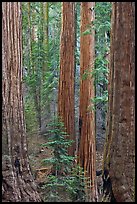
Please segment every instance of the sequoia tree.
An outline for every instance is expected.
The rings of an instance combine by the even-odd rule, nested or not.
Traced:
[[[75,146],[74,125],[74,78],[75,58],[75,49],[75,23],[74,18],[75,14],[74,11],[74,7],[75,3],[73,2],[62,2],[62,22],[60,52],[60,76],[59,83],[58,104],[58,112],[61,119],[65,126],[66,130],[66,131],[69,135],[69,138],[74,141],[72,146],[68,148],[68,153],[73,156],[75,151]]]
[[[3,138],[7,138],[7,155],[3,156],[3,166],[2,172],[3,176],[2,185],[2,195],[3,201],[14,202],[40,202],[41,200],[39,196],[31,173],[27,151],[27,146],[25,125],[24,116],[23,98],[22,93],[22,83],[23,85],[22,76],[22,23],[21,2],[3,2],[2,5],[2,54],[3,70],[2,91],[3,107],[2,105],[3,117]]]
[[[81,27],[80,48],[80,107],[79,126],[80,142],[79,146],[78,159],[80,166],[84,168],[85,176],[90,178],[89,195],[91,195],[91,198],[89,198],[89,202],[90,200],[94,201],[97,197],[96,192],[96,183],[95,179],[96,175],[95,166],[96,159],[95,157],[96,153],[95,142],[95,118],[94,111],[89,109],[91,101],[90,101],[94,96],[94,82],[92,77],[91,79],[91,74],[90,74],[94,66],[94,58],[95,54],[94,47],[94,32],[92,29],[93,22],[94,18],[94,7],[95,3],[93,2],[82,2],[81,5]]]
[[[112,24],[111,37],[110,60],[110,82],[108,116],[107,129],[106,142],[104,154],[104,177],[106,172],[110,172],[107,175],[107,182],[111,180],[112,189],[104,189],[110,191],[112,190],[116,202],[134,202],[135,172],[135,77],[135,49],[134,51],[135,43],[135,7],[134,2],[114,2],[112,10]]]

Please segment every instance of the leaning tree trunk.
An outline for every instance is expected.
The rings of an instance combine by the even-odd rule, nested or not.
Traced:
[[[58,105],[58,111],[59,115],[64,123],[66,130],[69,135],[69,139],[74,140],[74,142],[72,146],[68,148],[68,154],[74,156],[75,150],[74,119],[74,79],[75,59],[75,55],[74,51],[75,45],[75,32],[74,30],[75,26],[74,15],[75,17],[74,8],[75,3],[73,2],[63,2],[62,5],[62,26],[61,35],[60,56],[60,75],[59,84]]]
[[[113,195],[116,201],[117,202],[133,202],[135,193],[134,191],[135,183],[135,117],[135,53],[134,47],[135,45],[135,18],[135,8],[134,2],[114,2],[112,12],[112,27],[111,38],[110,61],[110,82],[108,116],[107,133],[105,149],[104,154],[104,177],[105,175],[105,170],[109,172],[108,179],[110,175],[109,183],[111,180],[112,189],[104,189],[110,193],[111,200]]]
[[[92,33],[85,35],[82,33],[87,30],[89,30],[92,28],[94,17],[94,10],[92,9],[95,5],[95,3],[93,2],[82,2],[81,5],[81,27],[80,48],[80,115],[79,119],[80,139],[78,161],[82,167],[83,167],[85,172],[85,176],[87,176],[90,178],[89,195],[92,195],[88,198],[90,202],[91,201],[95,201],[97,197],[96,190],[96,174],[95,165],[96,161],[95,154],[96,156],[95,139],[95,118],[94,111],[89,109],[91,104],[91,99],[95,96],[94,89],[94,82],[92,77],[91,79],[91,74],[90,74],[93,69],[94,65],[94,58],[95,54],[94,47],[94,32],[92,29]]]
[[[22,92],[22,29],[21,2],[3,2],[2,5],[2,51],[3,73],[2,89],[3,105],[3,137],[7,137],[7,142],[8,156],[3,156],[3,181],[2,185],[3,201],[14,202],[29,202],[33,201],[40,202],[41,200],[37,192],[36,187],[31,172],[27,152],[27,146],[25,125],[24,118],[24,112]]]

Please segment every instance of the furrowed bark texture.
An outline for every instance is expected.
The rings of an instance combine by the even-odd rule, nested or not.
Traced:
[[[108,118],[107,131],[106,144],[104,154],[104,169],[108,169],[109,171],[112,184],[112,188],[114,196],[117,202],[134,202],[135,174],[135,7],[134,2],[114,2],[112,10],[112,26],[111,39],[110,62],[110,82],[109,101]]]
[[[64,123],[66,130],[69,135],[69,138],[74,141],[71,147],[68,148],[68,154],[74,156],[75,150],[75,142],[74,121],[74,79],[75,59],[75,55],[74,51],[75,47],[75,33],[74,8],[75,3],[71,2],[62,2],[62,26],[61,35],[60,56],[60,75],[59,84],[58,105],[58,112],[61,119]]]
[[[85,172],[85,176],[91,177],[90,178],[90,193],[91,197],[90,200],[95,200],[97,196],[96,193],[96,185],[95,176],[96,178],[95,169],[95,164],[96,160],[95,156],[96,152],[95,145],[95,116],[93,111],[88,109],[91,105],[91,101],[90,101],[94,96],[94,82],[92,77],[91,79],[91,74],[90,74],[94,66],[94,58],[95,54],[94,47],[94,32],[93,30],[91,34],[85,35],[81,34],[86,30],[92,28],[92,22],[94,19],[94,11],[91,11],[91,8],[94,7],[95,3],[93,2],[82,2],[81,5],[81,27],[80,48],[80,115],[79,119],[80,129],[80,139],[79,150],[78,161],[82,167],[83,167]],[[83,77],[87,72],[87,76],[84,80]]]
[[[8,154],[7,159],[3,159],[3,167],[2,171],[3,175],[3,201],[14,202],[26,202],[41,201],[36,189],[36,186],[33,179],[30,168],[27,153],[27,146],[25,125],[24,118],[24,112],[22,92],[22,29],[22,25],[21,2],[3,2],[2,5],[2,51],[3,73],[2,88],[3,106],[3,137],[8,137],[8,144],[7,148],[8,150]],[[15,164],[17,158],[19,159],[18,168]],[[20,169],[19,167],[20,162]]]

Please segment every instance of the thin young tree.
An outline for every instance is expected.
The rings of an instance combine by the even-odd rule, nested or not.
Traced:
[[[58,103],[58,112],[65,126],[66,130],[69,135],[71,140],[74,140],[74,142],[72,146],[68,148],[68,153],[73,156],[75,152],[75,145],[74,118],[74,79],[75,59],[75,51],[74,53],[75,47],[75,22],[74,18],[75,14],[74,7],[75,3],[73,2],[62,2],[62,23],[60,51],[60,77],[59,82]]]
[[[2,108],[3,114],[3,137],[7,138],[7,143],[8,155],[6,161],[3,158],[3,178],[2,183],[3,197],[3,201],[14,202],[40,202],[41,200],[37,192],[33,177],[32,176],[27,153],[27,148],[26,133],[24,117],[24,112],[22,92],[22,35],[22,21],[21,2],[3,2],[2,5],[2,55],[3,69],[2,94],[3,104]]]
[[[91,197],[87,199],[93,201],[97,199],[96,190],[96,181],[95,177],[96,177],[95,168],[96,156],[95,158],[96,153],[95,142],[95,118],[94,111],[90,110],[89,111],[89,107],[91,102],[90,100],[94,97],[94,83],[93,79],[90,74],[94,66],[94,58],[95,54],[94,47],[94,31],[91,32],[92,27],[94,18],[94,9],[95,3],[93,2],[82,2],[81,5],[81,27],[80,48],[80,106],[79,127],[80,141],[79,146],[78,157],[78,161],[81,167],[83,167],[85,172],[85,176],[90,178],[89,194],[90,196]],[[89,34],[86,33],[88,32]]]
[[[112,9],[112,24],[111,37],[110,60],[110,82],[109,99],[108,116],[107,129],[106,142],[104,154],[104,177],[106,172],[110,174],[106,176],[108,179],[104,191],[110,193],[110,199],[115,198],[116,202],[134,202],[135,188],[135,146],[135,77],[135,51],[134,47],[135,45],[135,7],[134,2],[114,2]],[[108,184],[111,180],[111,185]],[[110,188],[112,184],[112,189]]]
[[[48,30],[49,24],[49,3],[47,2],[43,2],[44,19],[44,28],[43,26],[44,32],[44,40],[43,44],[44,42],[44,46],[46,57],[45,55],[45,60],[43,68],[43,79],[44,81],[45,72],[48,71],[48,60],[49,44],[49,39],[48,32],[49,28]]]

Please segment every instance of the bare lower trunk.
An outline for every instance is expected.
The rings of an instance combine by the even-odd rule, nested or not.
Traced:
[[[104,155],[104,170],[108,170],[112,185],[113,194],[117,202],[134,202],[135,168],[135,98],[135,60],[134,58],[135,52],[134,48],[135,44],[135,40],[134,36],[135,26],[134,18],[135,14],[134,2],[113,2],[112,23],[111,41],[110,60],[110,83],[109,100],[108,121],[107,134],[105,150]]]
[[[36,189],[36,186],[33,179],[30,168],[29,163],[27,152],[26,130],[25,128],[23,100],[22,93],[22,32],[21,3],[19,2],[3,2],[2,5],[2,49],[3,71],[2,91],[3,103],[3,137],[7,137],[8,147],[8,155],[3,155],[3,183],[2,187],[3,193],[3,201],[20,202],[41,201]]]
[[[95,201],[97,197],[96,177],[95,168],[95,164],[96,160],[95,155],[96,155],[95,142],[95,118],[94,111],[90,110],[89,108],[91,104],[91,100],[94,96],[95,95],[94,90],[94,83],[93,79],[90,74],[94,66],[94,33],[92,30],[92,34],[84,35],[83,36],[83,32],[87,30],[92,28],[92,24],[94,19],[94,12],[95,11],[90,8],[94,7],[95,2],[85,2],[87,3],[82,2],[81,5],[81,24],[80,53],[80,87],[80,115],[79,122],[80,138],[79,151],[78,160],[80,164],[84,169],[86,177],[87,175],[90,179],[90,183],[88,187],[89,190],[88,195],[89,195],[88,200],[91,201]],[[86,76],[85,78],[84,80],[84,76]]]
[[[60,75],[59,84],[58,105],[58,111],[59,115],[64,123],[66,130],[69,135],[69,138],[74,141],[72,146],[68,148],[68,154],[74,156],[75,150],[75,146],[74,117],[74,79],[75,59],[74,51],[75,43],[75,34],[74,27],[75,29],[74,12],[74,7],[75,3],[73,2],[63,2],[62,5],[62,28],[61,35],[60,56]]]

